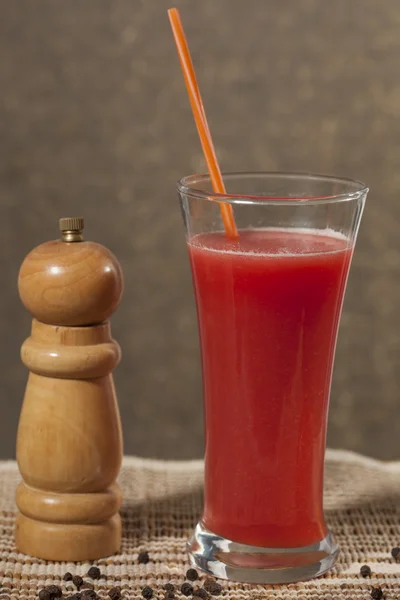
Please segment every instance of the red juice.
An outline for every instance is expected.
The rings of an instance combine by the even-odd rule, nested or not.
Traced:
[[[337,331],[345,286],[353,249],[348,239],[333,231],[267,229],[241,231],[238,242],[228,240],[223,233],[200,234],[191,238],[188,245],[193,274],[200,330],[205,403],[205,504],[202,523],[211,532],[236,542],[263,547],[292,548],[313,544],[327,535],[322,506],[323,472],[328,404]]]

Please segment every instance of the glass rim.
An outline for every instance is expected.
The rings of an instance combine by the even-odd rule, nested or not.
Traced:
[[[194,174],[183,177],[177,183],[177,189],[180,194],[203,200],[234,205],[243,204],[281,205],[283,201],[287,205],[304,205],[337,203],[355,200],[365,197],[370,189],[361,181],[345,177],[305,172],[251,171],[242,172],[225,172],[221,174],[223,178],[233,179],[257,177],[264,177],[298,180],[332,183],[338,183],[349,186],[349,191],[337,194],[323,195],[313,195],[305,197],[299,196],[270,196],[258,194],[223,194],[212,192],[207,192],[195,186],[202,182],[210,182],[210,174]]]

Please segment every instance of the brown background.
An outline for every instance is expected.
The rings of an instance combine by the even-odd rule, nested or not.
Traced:
[[[26,374],[19,362],[19,347],[29,330],[29,321],[15,293],[18,266],[26,253],[36,244],[56,236],[57,217],[83,213],[87,221],[87,236],[108,245],[120,258],[126,277],[126,294],[112,325],[125,357],[116,374],[127,452],[160,457],[193,457],[202,453],[201,389],[196,322],[182,226],[174,188],[176,178],[204,167],[167,21],[166,0],[0,0],[0,168],[1,266],[2,276],[0,332],[1,388],[0,457],[13,456],[15,434]],[[220,160],[225,170],[280,170],[313,171],[350,176],[367,181],[371,191],[359,239],[343,315],[332,395],[329,436],[331,445],[350,448],[383,458],[400,458],[399,434],[400,338],[400,199],[400,5],[398,0],[336,0],[330,3],[319,0],[182,0],[177,3],[182,10]]]

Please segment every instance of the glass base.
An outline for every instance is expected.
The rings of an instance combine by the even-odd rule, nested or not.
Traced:
[[[259,584],[273,584],[292,583],[313,578],[321,575],[330,569],[336,561],[338,548],[331,533],[319,542],[308,546],[296,548],[265,548],[236,543],[219,536],[206,529],[200,521],[187,545],[190,560],[193,565],[218,578],[226,579],[237,582]]]

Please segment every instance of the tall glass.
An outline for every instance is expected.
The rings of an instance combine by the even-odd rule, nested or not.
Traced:
[[[334,564],[338,548],[325,523],[323,511],[323,479],[327,416],[336,340],[346,283],[360,221],[368,189],[357,181],[314,175],[263,173],[238,173],[223,176],[230,195],[214,195],[208,176],[194,175],[180,180],[178,187],[186,230],[197,308],[201,346],[205,415],[205,491],[204,512],[188,545],[189,556],[193,564],[216,576],[237,581],[260,583],[293,582],[322,574]],[[238,240],[230,239],[224,232],[219,202],[231,204],[239,234]]]

